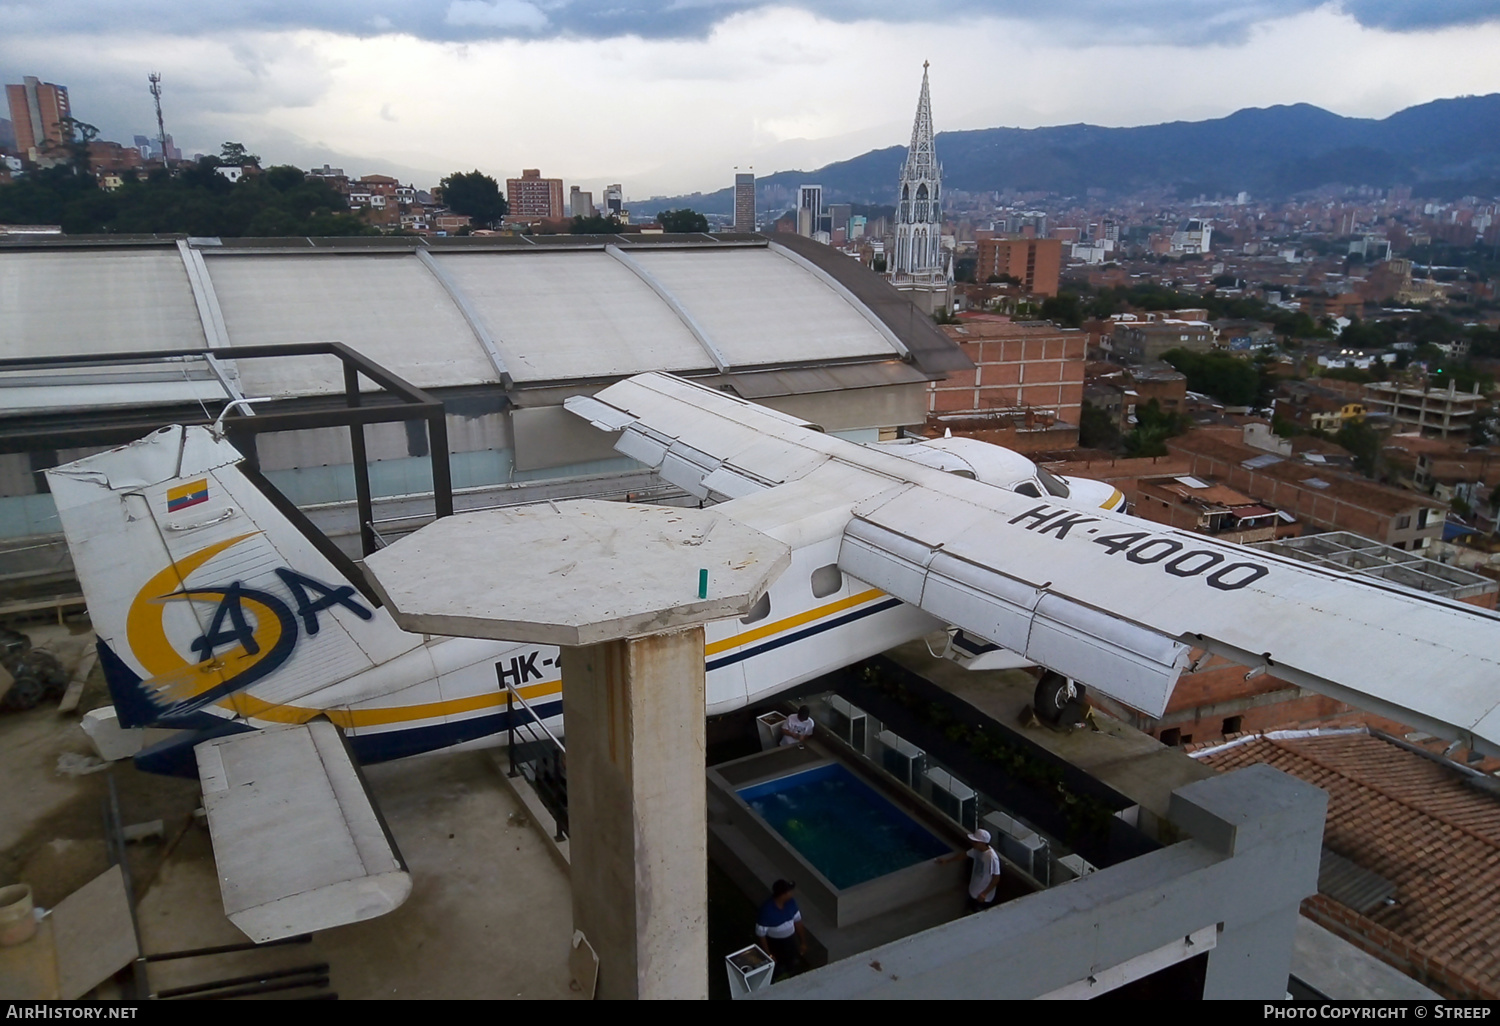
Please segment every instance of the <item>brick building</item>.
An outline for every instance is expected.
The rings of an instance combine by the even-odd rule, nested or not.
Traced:
[[[1075,446],[1083,393],[1086,336],[1078,330],[1058,328],[1050,324],[1012,322],[995,316],[979,315],[942,329],[976,365],[972,371],[951,372],[946,379],[932,382],[929,393],[929,417],[959,431],[1028,451],[1038,448],[1058,449]]]
[[[506,181],[508,219],[520,220],[537,219],[557,220],[565,216],[563,186],[562,179],[541,178],[539,169],[524,169],[520,178],[511,178]]]
[[[1174,318],[1142,322],[1120,322],[1112,332],[1113,353],[1142,361],[1158,361],[1164,353],[1174,349],[1181,349],[1197,352],[1207,352],[1215,346],[1217,336],[1213,327],[1205,321],[1191,321]]]
[[[145,161],[138,148],[108,141],[93,141],[88,144],[88,157],[90,171],[97,176],[102,174],[142,168]]]
[[[389,176],[375,174],[362,176],[353,184],[352,189],[375,196],[383,196],[389,200],[395,198],[400,187],[399,179]]]
[[[1187,380],[1185,375],[1164,362],[1127,369],[1124,375],[1129,387],[1135,394],[1134,403],[1141,405],[1155,401],[1163,413],[1174,413],[1183,410],[1186,403]]]
[[[48,149],[62,144],[71,137],[71,132],[65,132],[63,123],[71,114],[67,88],[51,83],[44,83],[34,76],[25,76],[21,84],[7,84],[6,91],[17,155],[34,162]]]
[[[1336,531],[1349,531],[1403,550],[1420,549],[1441,538],[1446,509],[1442,504],[1413,493],[1335,471],[1328,466],[1264,451],[1245,444],[1241,428],[1199,428],[1167,442],[1169,451],[1186,458],[1191,475],[1200,478],[1212,478],[1273,507],[1286,510],[1304,524]]]
[[[1058,291],[1061,264],[1062,242],[1056,239],[1018,238],[980,239],[977,244],[978,261],[975,273],[975,281],[986,282],[990,277],[1007,275],[1018,280],[1030,295],[1054,297]]]
[[[1278,511],[1224,485],[1184,475],[1146,478],[1138,480],[1133,513],[1141,518],[1174,527],[1201,533],[1238,544],[1273,540],[1281,533],[1297,529]]]

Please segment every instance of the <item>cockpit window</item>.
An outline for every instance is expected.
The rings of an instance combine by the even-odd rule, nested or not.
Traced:
[[[1041,466],[1036,466],[1037,477],[1050,494],[1057,497],[1068,498],[1070,493],[1068,486],[1065,482]]]
[[[1040,492],[1035,484],[1030,481],[1019,483],[1014,489],[1016,492],[1030,497],[1037,498],[1041,497]]]

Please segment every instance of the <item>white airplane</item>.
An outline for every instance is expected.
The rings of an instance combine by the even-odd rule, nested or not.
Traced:
[[[1209,651],[1492,754],[1500,754],[1500,615],[1347,576],[1126,516],[1120,493],[1100,483],[1053,477],[1014,453],[961,438],[866,447],[827,435],[804,422],[667,375],[647,373],[567,402],[567,409],[620,436],[615,447],[737,521],[788,544],[792,562],[745,618],[708,625],[705,648],[708,714],[731,711],[859,659],[945,628],[956,628],[1006,659],[1043,665],[1151,715],[1160,715],[1193,651]],[[307,526],[286,515],[239,470],[240,453],[206,428],[168,427],[130,445],[47,471],[90,613],[121,724],[178,727],[183,732],[137,757],[146,769],[201,775],[208,797],[240,795],[271,772],[260,749],[222,755],[225,737],[264,727],[317,722],[325,737],[312,763],[326,768],[332,757],[325,735],[342,736],[357,761],[372,762],[448,747],[501,742],[507,724],[505,683],[514,683],[543,718],[559,715],[561,686],[555,648],[407,634],[378,602],[361,573]],[[314,900],[318,887],[273,883],[236,922],[258,940],[351,921],[348,904]],[[333,781],[317,815],[335,807],[373,847],[368,795]],[[402,869],[392,846],[347,858],[364,896]],[[245,872],[270,875],[265,853],[226,812],[213,840],[223,873],[232,841],[250,845]],[[354,919],[386,912],[404,899],[409,882],[365,900]]]
[[[561,685],[556,648],[414,634],[400,630],[369,588],[362,573],[305,523],[293,523],[238,467],[243,455],[206,427],[168,427],[132,444],[46,471],[98,637],[98,645],[120,725],[180,728],[185,732],[142,753],[135,761],[148,771],[195,776],[194,745],[222,734],[325,717],[341,729],[362,764],[455,746],[504,743],[508,717],[503,684],[511,683],[542,717],[559,715]],[[772,592],[746,620],[715,623],[707,634],[708,714],[731,711],[841,666],[941,628],[941,623],[839,573],[829,572],[805,594]],[[1031,494],[1083,496],[1090,505],[1123,506],[1123,495],[1101,482],[1057,478],[1018,454],[972,439],[887,443],[905,458]],[[807,551],[798,563],[835,562],[835,554]]]

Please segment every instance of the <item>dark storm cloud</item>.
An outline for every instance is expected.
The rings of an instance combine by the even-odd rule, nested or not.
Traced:
[[[1397,31],[1430,29],[1458,25],[1476,24],[1500,19],[1500,2],[1494,0],[1367,0],[1345,0],[1344,8],[1364,25]]]
[[[1136,42],[1238,41],[1257,23],[1330,5],[1326,0],[1054,0],[1046,4],[1031,0],[362,0],[250,0],[243,2],[188,0],[137,0],[129,4],[84,0],[0,0],[0,32],[20,34],[59,33],[107,34],[139,32],[192,36],[226,31],[316,29],[357,36],[401,33],[436,41],[556,37],[609,38],[632,34],[650,38],[699,38],[732,14],[778,5],[811,12],[834,21],[875,20],[897,23],[940,22],[949,24],[986,15],[1008,17],[1066,31],[1070,37],[1109,32]],[[1500,0],[1344,0],[1338,5],[1364,25],[1400,32],[1500,20]]]

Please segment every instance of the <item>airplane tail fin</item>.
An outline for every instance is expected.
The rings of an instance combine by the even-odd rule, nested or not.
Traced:
[[[98,639],[101,659],[122,725],[156,724],[201,729],[225,717],[287,719],[286,704],[415,648],[422,640],[399,629],[366,588],[360,572],[326,540],[301,524],[299,511],[243,467],[240,451],[206,428],[173,426],[158,430],[140,441],[46,471]]]

